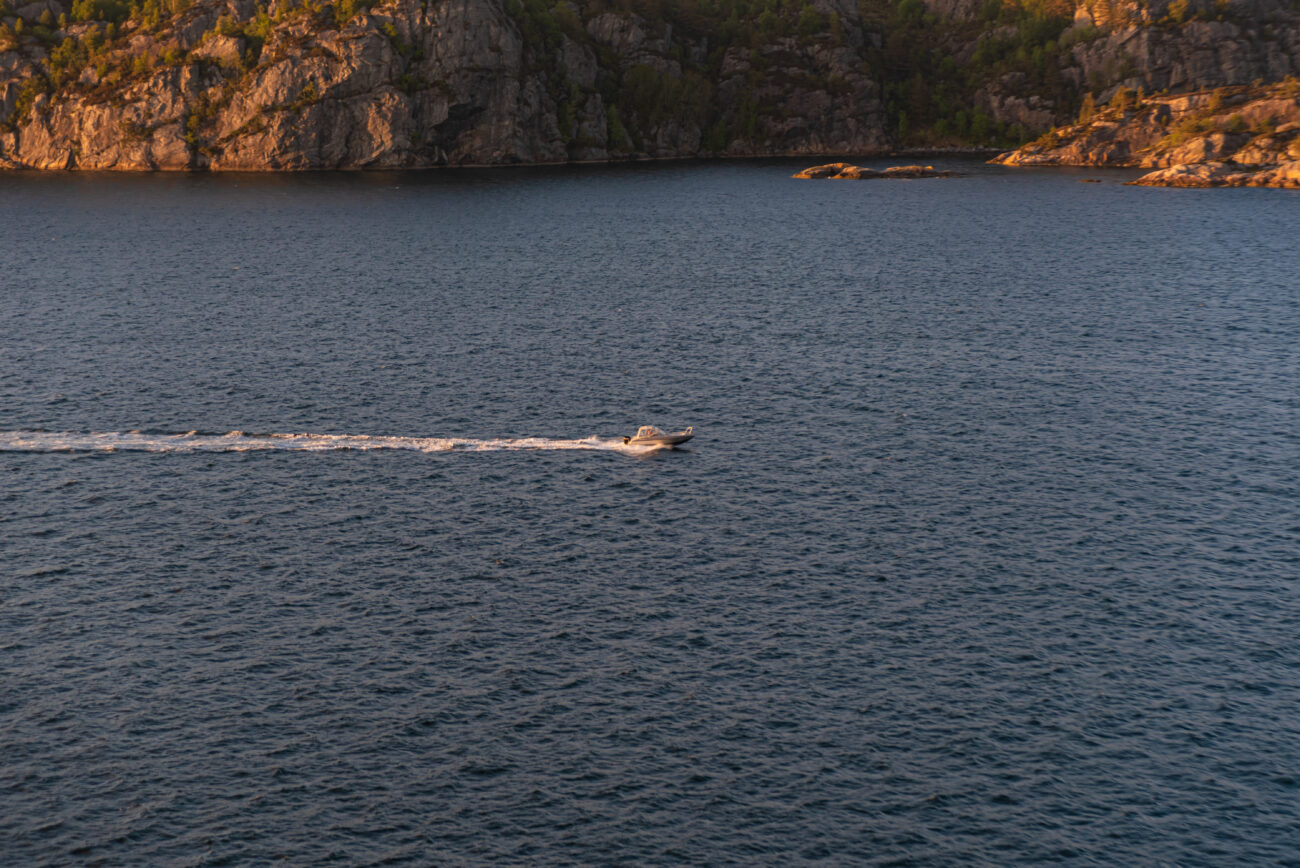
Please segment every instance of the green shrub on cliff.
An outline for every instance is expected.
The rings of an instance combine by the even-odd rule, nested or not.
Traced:
[[[244,54],[240,61],[243,68],[250,68],[258,62],[265,42],[269,40],[275,25],[269,14],[266,6],[259,6],[253,18],[247,21],[240,21],[229,15],[224,15],[219,18],[212,30],[203,35],[204,40],[214,34],[227,37],[244,38],[246,46]]]
[[[1059,42],[1060,48],[1064,51],[1072,48],[1076,45],[1083,44],[1094,41],[1104,35],[1104,31],[1094,25],[1087,25],[1080,27],[1071,27],[1061,34]]]
[[[143,3],[132,2],[129,8],[129,19],[138,22],[141,27],[146,30],[155,30],[161,23],[164,17],[162,5],[157,0],[143,0]]]
[[[614,153],[630,150],[632,146],[630,138],[620,116],[616,106],[610,105],[607,109],[606,115],[607,127],[607,148]]]
[[[74,0],[71,7],[71,17],[73,21],[81,22],[95,20],[110,21],[119,24],[127,20],[131,13],[131,8],[129,3],[122,0]]]
[[[543,0],[506,0],[505,5],[506,10],[517,23],[526,44],[535,48],[540,48],[551,54],[559,49],[563,28],[553,11]]]
[[[1169,131],[1159,144],[1162,147],[1175,147],[1214,131],[1216,127],[1212,117],[1201,115],[1184,117],[1171,126]]]
[[[1173,0],[1166,9],[1166,13],[1159,23],[1168,26],[1180,26],[1190,21],[1222,21],[1236,18],[1228,0],[1216,0],[1212,3],[1204,2],[1197,3],[1192,0]]]
[[[321,97],[319,92],[314,82],[308,82],[300,92],[298,97],[285,108],[295,113],[300,113],[303,109],[320,101]]]
[[[1138,104],[1138,96],[1136,92],[1121,84],[1116,90],[1108,102],[1108,107],[1123,112],[1136,108]]]
[[[974,116],[977,94],[986,87],[1005,93],[1009,82],[1015,82],[1010,95],[1038,95],[1063,113],[1076,111],[1081,98],[1072,82],[1061,75],[1063,62],[1069,55],[1062,42],[1074,32],[1069,29],[1072,6],[1064,0],[988,0],[976,21],[941,19],[925,14],[919,0],[860,0],[864,20],[878,21],[885,37],[871,73],[883,84],[887,117],[900,144],[923,146],[969,144],[1002,146],[1019,143],[1043,130],[1026,130],[1016,123],[1002,124],[982,111],[977,123]],[[963,46],[975,46],[969,62],[960,66],[951,57]]]
[[[1271,115],[1258,119],[1250,128],[1250,132],[1256,136],[1270,136],[1276,133],[1278,124],[1277,117]]]
[[[50,92],[52,88],[47,78],[41,74],[36,74],[27,79],[21,86],[16,97],[14,107],[2,126],[7,130],[11,131],[15,130],[18,124],[27,117],[37,97],[41,94]]]
[[[253,19],[246,23],[242,30],[247,43],[246,56],[245,60],[247,66],[255,65],[260,58],[261,52],[265,42],[269,39],[274,26],[265,6],[261,6]]]
[[[369,9],[372,4],[361,0],[336,0],[332,10],[334,25],[340,29],[354,18],[358,13]]]
[[[1089,92],[1084,96],[1077,119],[1077,123],[1085,123],[1091,120],[1096,114],[1096,107],[1093,95]]]
[[[72,38],[67,38],[58,46],[51,51],[45,62],[48,77],[52,87],[56,89],[86,66],[89,59],[89,54],[85,47],[79,41]]]
[[[807,37],[828,30],[830,25],[828,17],[819,12],[809,4],[805,4],[801,9],[796,24],[796,31],[802,36]]]
[[[679,78],[643,64],[634,67],[624,74],[618,99],[619,105],[629,108],[641,129],[659,126],[670,120],[675,120],[684,125],[700,124],[708,108],[712,95],[712,87],[703,76],[689,69]]]

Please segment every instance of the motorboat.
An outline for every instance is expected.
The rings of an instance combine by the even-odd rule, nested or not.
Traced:
[[[664,433],[654,426],[641,426],[634,436],[623,436],[624,445],[639,446],[651,446],[674,447],[690,440],[693,436],[693,427],[688,427],[682,431],[671,433]]]

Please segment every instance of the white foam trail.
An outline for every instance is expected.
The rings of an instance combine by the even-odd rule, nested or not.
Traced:
[[[223,435],[203,434],[192,431],[181,434],[159,434],[138,432],[90,432],[0,431],[0,452],[99,452],[208,453],[263,451],[297,451],[316,452],[358,450],[402,450],[429,453],[460,451],[470,452],[579,450],[619,452],[641,454],[654,449],[626,446],[618,439],[603,439],[593,436],[582,439],[558,439],[539,437],[486,439],[414,437],[296,433],[250,434],[240,431],[232,431]]]

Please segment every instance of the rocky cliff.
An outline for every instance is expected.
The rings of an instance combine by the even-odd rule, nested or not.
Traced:
[[[40,0],[11,12],[0,35],[0,157],[10,165],[40,168],[254,170],[412,167],[704,155],[876,152],[886,147],[876,83],[864,72],[863,53],[869,42],[854,16],[827,1],[800,37],[777,37],[753,47],[717,49],[708,36],[650,22],[633,12],[590,7],[522,5],[514,0],[383,0],[369,7],[345,0],[330,4],[277,0],[265,7],[252,0],[171,0],[171,7],[113,5],[116,0]]]
[[[1140,98],[1133,92],[1119,92],[1107,107],[1082,122],[1057,129],[1019,149],[1001,155],[993,161],[1011,165],[1133,166],[1159,169],[1137,183],[1182,186],[1300,186],[1300,80],[1292,78],[1274,85],[1228,87],[1176,96]]]
[[[982,112],[988,119],[982,126],[998,126],[1021,141],[1074,118],[1087,98],[1104,103],[1119,89],[1175,93],[1280,80],[1289,75],[1300,75],[1300,4],[1285,0],[1022,0],[1012,5],[1000,0],[902,0],[897,8],[924,8],[928,14],[913,18],[912,28],[929,35],[929,41],[913,40],[917,50],[894,61],[912,69],[922,66],[935,70],[924,83],[911,71],[913,86],[892,87],[885,71],[887,109],[905,112],[914,131],[920,118],[935,144],[952,133],[954,112],[945,103],[960,102],[965,113]],[[894,19],[886,27],[899,27]]]
[[[1091,101],[1105,102],[1122,89],[1172,93],[1282,79],[1300,73],[1300,11],[1295,0],[269,0],[36,0],[0,0],[0,167],[257,170],[413,167],[696,156],[873,154],[898,146],[1015,145],[1073,117]]]

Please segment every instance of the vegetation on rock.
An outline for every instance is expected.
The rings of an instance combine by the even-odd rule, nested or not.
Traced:
[[[1134,110],[1151,90],[1210,81],[1229,84],[1260,67],[1300,71],[1300,14],[1264,0],[1240,8],[1268,10],[1252,19],[1226,0],[735,0],[273,0],[43,0],[17,10],[0,0],[0,158],[18,166],[117,168],[320,168],[704,155],[877,152],[893,147],[1015,146],[1066,120]],[[1219,65],[1178,66],[1180,44],[1210,38],[1220,47]],[[1186,142],[1205,132],[1189,120],[1167,133]],[[1140,44],[1114,28],[1141,24]],[[1223,131],[1239,135],[1254,123],[1244,117]]]
[[[995,161],[1011,165],[1132,166],[1163,170],[1149,175],[1141,183],[1183,186],[1300,186],[1300,79],[1289,77],[1275,84],[1227,87],[1181,95],[1148,97],[1121,93],[1107,105],[1079,123],[1058,129],[1017,150],[1000,155]]]

